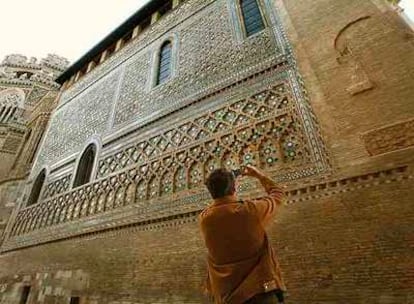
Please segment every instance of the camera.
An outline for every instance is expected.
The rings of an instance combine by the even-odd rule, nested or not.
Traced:
[[[231,171],[234,177],[235,178],[236,178],[242,175],[244,171],[244,167],[242,167],[237,169],[231,170]]]

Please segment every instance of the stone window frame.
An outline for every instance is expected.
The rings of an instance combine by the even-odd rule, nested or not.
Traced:
[[[161,39],[154,45],[152,53],[150,65],[151,69],[150,74],[150,82],[149,91],[154,89],[158,89],[171,82],[177,75],[178,68],[177,67],[178,63],[179,43],[178,35],[176,33],[172,34],[168,34],[165,38]],[[160,60],[160,55],[162,47],[168,40],[171,44],[172,49],[171,52],[171,74],[169,78],[165,82],[158,84],[158,73]]]
[[[81,151],[79,153],[76,158],[76,162],[74,166],[72,175],[70,183],[70,189],[74,189],[80,187],[81,187],[92,182],[96,179],[96,175],[98,167],[98,162],[102,147],[102,141],[100,137],[96,136],[94,136],[83,146]],[[77,173],[78,173],[80,162],[82,158],[86,151],[92,145],[96,146],[95,147],[95,152],[93,164],[89,182],[83,185],[75,187],[74,183],[75,183]]]
[[[267,10],[266,5],[263,0],[256,0],[262,19],[264,26],[262,30],[255,33],[253,35],[247,36],[244,20],[243,14],[242,12],[240,0],[227,0],[230,15],[233,26],[233,30],[238,42],[242,42],[245,40],[252,39],[257,36],[263,33],[267,29],[271,26],[271,22],[268,19],[266,13]]]

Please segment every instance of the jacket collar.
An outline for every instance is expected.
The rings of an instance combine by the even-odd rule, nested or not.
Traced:
[[[214,200],[213,205],[213,206],[217,206],[226,204],[237,203],[238,201],[238,199],[236,195],[230,195],[228,196],[222,197]]]

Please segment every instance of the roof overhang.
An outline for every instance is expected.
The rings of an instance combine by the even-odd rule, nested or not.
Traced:
[[[127,34],[128,32],[155,12],[167,1],[164,0],[152,0],[141,8],[117,28],[97,44],[90,50],[67,69],[56,79],[56,82],[62,85],[65,82],[73,76],[76,73],[100,54]]]

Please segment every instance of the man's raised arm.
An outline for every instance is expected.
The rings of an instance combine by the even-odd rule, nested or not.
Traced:
[[[286,200],[283,188],[280,186],[263,172],[257,168],[252,166],[246,166],[243,171],[243,175],[257,178],[267,193],[267,196],[261,198],[254,201],[255,208],[261,221],[266,225],[270,220],[275,213],[278,206],[282,204]]]

